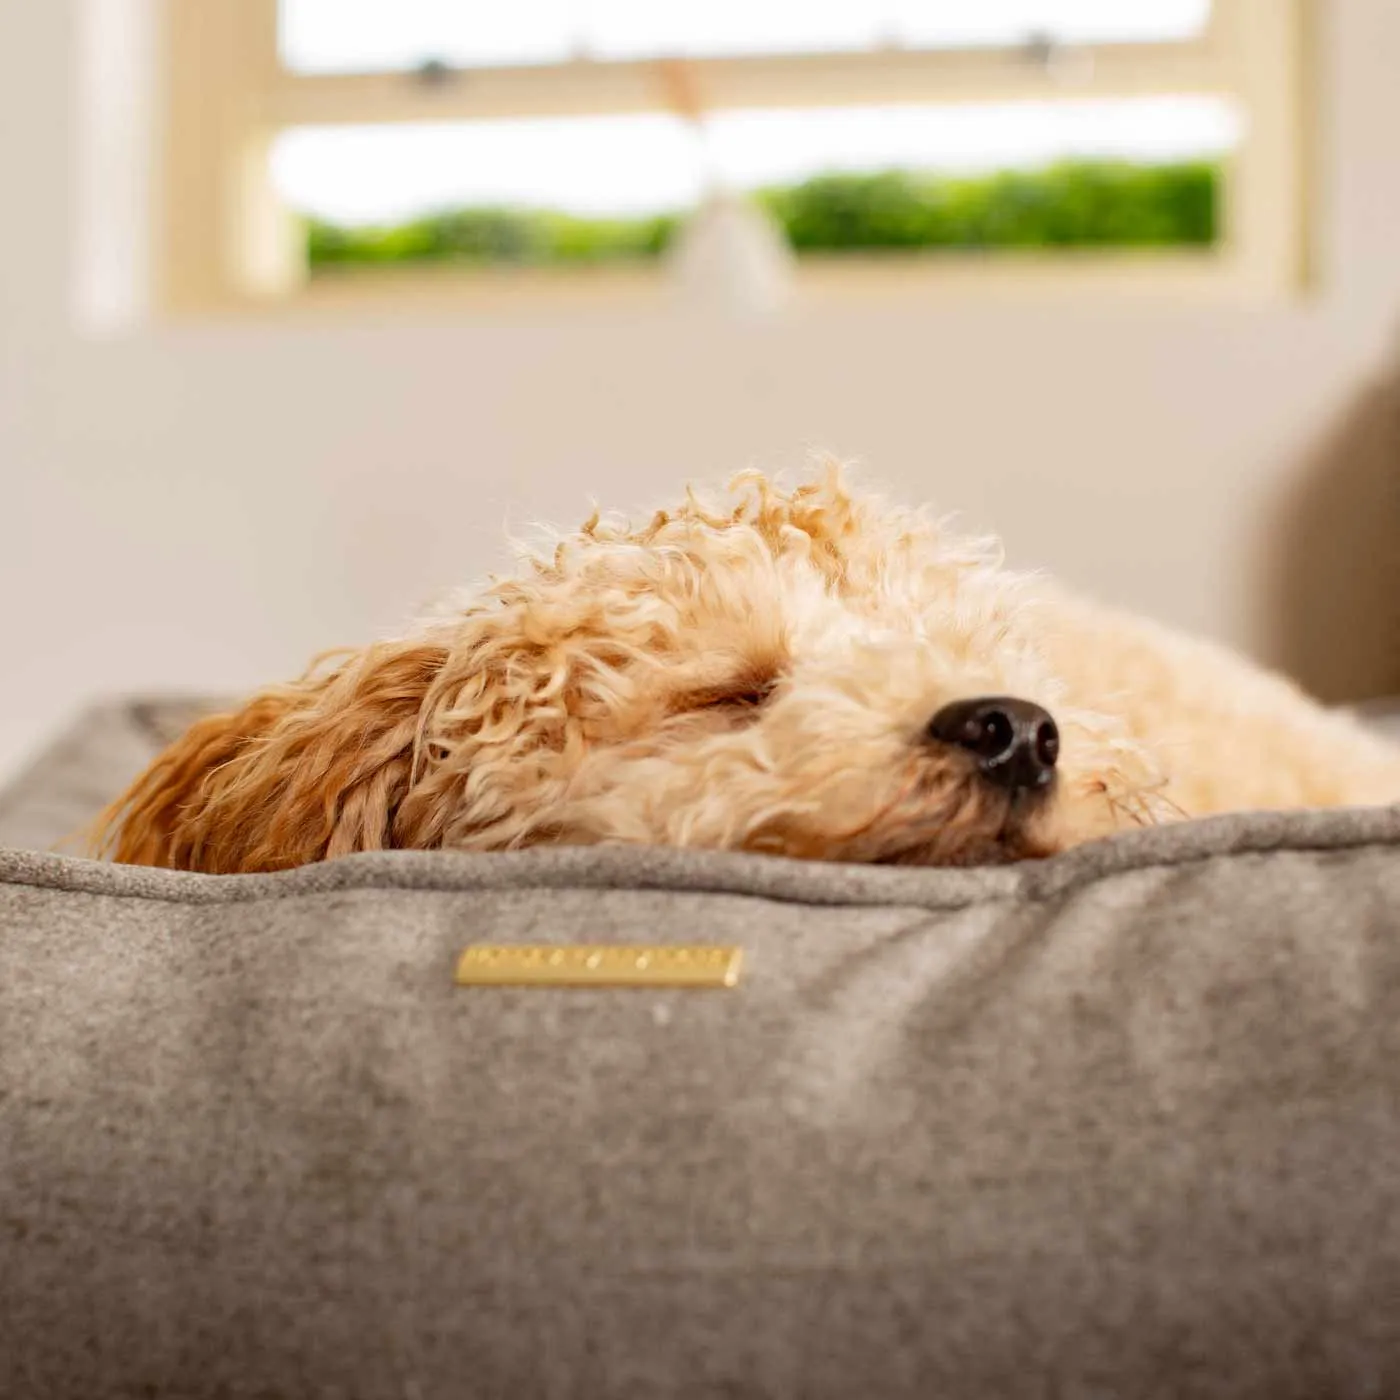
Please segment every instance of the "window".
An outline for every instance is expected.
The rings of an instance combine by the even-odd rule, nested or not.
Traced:
[[[1181,281],[1270,294],[1298,285],[1305,247],[1302,211],[1303,0],[864,0],[516,0],[509,6],[453,0],[170,0],[165,300],[179,310],[270,298],[306,300],[395,298],[427,275],[434,293],[515,294],[538,278],[554,292],[628,286],[645,296],[697,210],[721,191],[740,192],[795,255],[802,286],[954,284],[1032,269],[1050,280],[1179,287]]]

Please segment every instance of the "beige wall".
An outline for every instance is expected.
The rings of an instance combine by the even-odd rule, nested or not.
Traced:
[[[1352,412],[1384,365],[1400,310],[1400,7],[1391,0],[1336,0],[1326,6],[1324,158],[1318,201],[1323,290],[1293,306],[937,304],[810,309],[763,327],[587,312],[412,324],[242,325],[166,328],[93,343],[71,330],[75,229],[75,0],[0,0],[0,547],[0,771],[12,764],[88,696],[118,688],[238,688],[298,667],[312,650],[387,629],[437,588],[471,580],[499,560],[502,525],[579,518],[589,501],[643,507],[670,498],[688,477],[716,478],[744,465],[794,466],[816,446],[860,458],[892,490],[957,510],[1004,533],[1015,564],[1045,566],[1117,600],[1265,654],[1279,655],[1270,524],[1317,464],[1307,449]]]

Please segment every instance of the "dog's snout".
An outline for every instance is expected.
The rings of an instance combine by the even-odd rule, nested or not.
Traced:
[[[975,756],[981,773],[991,782],[1013,792],[1042,789],[1052,781],[1059,752],[1059,732],[1051,715],[1039,705],[1012,697],[995,696],[956,701],[938,710],[928,727],[928,735],[933,741],[958,747]]]

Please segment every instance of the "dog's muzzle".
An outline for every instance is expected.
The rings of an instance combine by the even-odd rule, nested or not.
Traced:
[[[1051,715],[1039,705],[1013,697],[993,696],[956,701],[938,710],[925,731],[931,741],[959,748],[972,755],[983,778],[1011,794],[1036,792],[1046,788],[1053,782],[1060,744],[1058,729]]]

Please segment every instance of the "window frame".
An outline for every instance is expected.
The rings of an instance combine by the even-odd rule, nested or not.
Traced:
[[[281,206],[271,182],[269,152],[279,131],[305,125],[413,123],[675,111],[678,80],[702,109],[1118,98],[1186,94],[1228,97],[1242,111],[1244,138],[1224,162],[1223,236],[1216,250],[1069,250],[962,259],[856,253],[802,258],[797,268],[798,295],[814,300],[920,295],[985,297],[999,292],[1275,298],[1298,292],[1310,282],[1310,232],[1305,214],[1311,175],[1313,0],[1214,0],[1207,30],[1188,40],[1074,46],[1071,75],[1016,49],[885,49],[863,52],[612,61],[458,70],[432,79],[412,72],[300,74],[283,69],[278,53],[278,0],[163,0],[164,134],[158,216],[157,301],[170,314],[301,308],[337,309],[508,306],[526,297],[577,306],[606,297],[644,304],[663,298],[666,282],[655,267],[580,269],[379,269],[309,278],[298,218]]]

